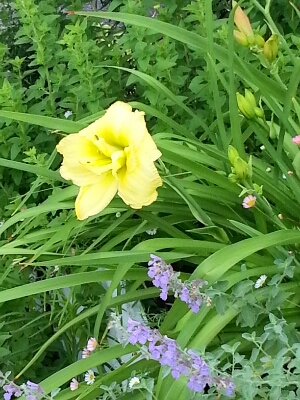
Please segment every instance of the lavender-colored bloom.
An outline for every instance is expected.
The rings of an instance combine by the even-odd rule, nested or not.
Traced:
[[[233,397],[231,396],[235,396],[234,395],[235,386],[233,382],[229,382],[226,388],[225,394],[228,396]]]
[[[6,393],[4,393],[4,399],[6,400],[10,400],[12,396],[19,397],[22,395],[22,392],[19,387],[12,383],[11,383],[4,385],[3,388]]]
[[[180,295],[180,299],[184,302],[188,303],[190,298],[189,293],[189,291],[187,287],[185,285],[182,290]]]
[[[153,358],[153,359],[158,360],[160,359],[162,355],[164,350],[165,350],[165,346],[163,345],[156,345],[152,342],[150,342],[149,345],[149,351],[151,354]]]
[[[210,376],[210,373],[208,365],[205,362],[201,357],[192,350],[188,350],[187,354],[188,353],[191,357],[192,361],[192,367],[200,371],[200,375],[203,377],[206,376]]]
[[[201,392],[202,392],[206,385],[206,382],[202,380],[199,376],[191,376],[187,384],[188,387],[193,390],[200,393]]]
[[[29,390],[36,391],[39,393],[43,394],[44,392],[42,388],[37,384],[33,382],[29,381],[27,381],[26,385]]]
[[[147,341],[151,333],[151,329],[150,329],[141,323],[139,322],[133,321],[130,317],[128,320],[128,327],[127,329],[130,334],[128,341],[132,344],[140,343],[141,344],[145,344]]]
[[[160,298],[164,301],[166,301],[168,296],[168,291],[162,290],[160,294]]]
[[[158,262],[162,262],[163,260],[159,257],[153,254],[150,255],[151,260],[148,262],[148,266],[152,266],[154,263]]]
[[[226,378],[215,377],[211,375],[209,367],[202,357],[192,350],[182,350],[178,344],[177,341],[161,334],[156,328],[152,330],[140,322],[136,322],[129,318],[128,321],[128,327],[125,333],[128,339],[128,342],[134,344],[138,343],[144,345],[147,343],[147,350],[143,346],[141,350],[148,356],[151,355],[152,359],[157,360],[161,365],[170,367],[172,378],[177,379],[183,375],[187,377],[188,381],[187,385],[190,389],[200,393],[202,392],[206,385],[210,386],[215,386],[218,390],[222,390],[226,389],[226,395],[231,396],[234,391],[234,385]],[[121,324],[118,329],[122,329]]]
[[[197,313],[198,313],[199,310],[201,305],[201,300],[199,299],[194,300],[196,301],[190,301],[189,306],[192,311],[192,312]]]
[[[189,367],[183,364],[178,364],[177,366],[173,368],[171,373],[174,379],[178,379],[180,376],[181,375],[186,375],[189,371]]]
[[[152,280],[153,285],[161,289],[160,298],[165,301],[167,298],[169,290],[173,291],[175,297],[178,297],[187,304],[190,309],[196,314],[199,310],[202,302],[202,298],[206,296],[199,290],[208,282],[198,279],[183,283],[179,278],[180,273],[175,273],[171,265],[162,260],[161,258],[151,254],[151,259],[149,262],[148,275]]]

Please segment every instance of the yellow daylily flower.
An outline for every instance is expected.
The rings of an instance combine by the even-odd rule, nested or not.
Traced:
[[[61,140],[57,146],[57,151],[63,155],[63,162],[59,172],[65,180],[72,180],[75,185],[79,186],[80,190],[75,203],[76,216],[79,220],[83,220],[100,212],[108,205],[117,192],[125,203],[135,209],[139,209],[154,202],[157,197],[157,187],[162,186],[162,182],[154,163],[161,155],[147,129],[143,112],[137,111],[133,112],[132,107],[128,104],[118,101],[109,107],[104,116],[100,118],[90,125],[75,134],[70,134]]]

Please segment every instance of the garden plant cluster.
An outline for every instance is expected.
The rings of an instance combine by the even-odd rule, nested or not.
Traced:
[[[90,12],[82,0],[16,0],[1,3],[0,12],[0,347],[0,394],[5,400],[26,399],[215,400],[300,399],[300,230],[300,35],[300,3],[296,0],[254,0],[235,2],[224,0],[133,0],[92,1]]]

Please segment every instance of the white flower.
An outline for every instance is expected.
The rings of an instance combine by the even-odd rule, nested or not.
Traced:
[[[271,168],[269,167],[267,167],[266,170],[266,172],[271,172]]]
[[[94,351],[98,344],[96,339],[94,338],[90,338],[88,341],[87,345],[86,347],[89,352],[90,352]]]
[[[283,179],[286,179],[286,175],[284,173],[282,176]]]
[[[78,382],[74,377],[70,383],[70,390],[73,391],[77,390],[78,388],[79,383]]]
[[[93,370],[89,369],[91,370],[88,370],[85,374],[85,381],[88,385],[92,385],[93,384],[95,380],[95,376]]]
[[[0,221],[0,228],[3,226],[5,221]]]
[[[140,381],[138,377],[132,377],[134,378],[130,379],[129,384],[129,388],[132,389],[133,387],[134,386],[139,384],[140,382]]]
[[[67,118],[71,116],[72,115],[72,111],[66,111],[64,114],[65,118]]]
[[[90,353],[90,351],[85,347],[82,352],[82,358],[84,359],[89,357]]]
[[[119,218],[121,215],[121,213],[119,212],[116,213],[116,218]]]
[[[256,289],[262,287],[266,281],[267,277],[266,275],[261,275],[259,279],[256,282],[254,286]]]
[[[146,230],[146,233],[151,236],[156,234],[157,232],[157,228],[155,228],[151,230]]]

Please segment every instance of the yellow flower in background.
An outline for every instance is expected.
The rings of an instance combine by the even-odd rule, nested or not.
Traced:
[[[108,205],[117,192],[125,203],[135,209],[139,209],[154,202],[157,197],[157,187],[162,186],[162,182],[154,163],[161,155],[147,129],[143,112],[137,111],[133,112],[131,105],[118,101],[109,107],[104,116],[100,118],[87,127],[75,134],[71,134],[62,139],[57,146],[57,151],[63,155],[63,161],[60,171],[62,177],[67,180],[72,180],[75,185],[79,186],[80,190],[75,203],[76,216],[79,220],[83,220],[100,212]]]

